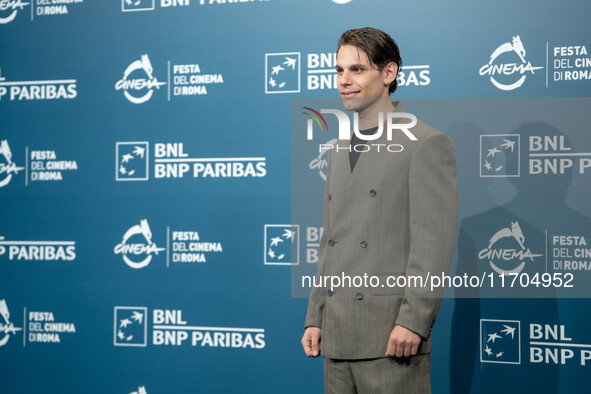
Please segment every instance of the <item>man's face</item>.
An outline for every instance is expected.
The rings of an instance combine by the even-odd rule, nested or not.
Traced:
[[[337,75],[337,87],[342,98],[344,107],[348,110],[353,110],[359,112],[369,109],[379,101],[389,97],[388,88],[393,79],[391,76],[388,76],[387,67],[380,71],[371,63],[365,51],[351,45],[344,45],[339,50],[337,54],[337,63],[336,67]]]

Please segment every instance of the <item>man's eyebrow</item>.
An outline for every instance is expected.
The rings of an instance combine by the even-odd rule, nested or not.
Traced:
[[[350,68],[363,68],[361,69],[367,68],[367,66],[362,64],[353,64],[348,67]],[[344,67],[336,63],[335,68],[344,68]]]

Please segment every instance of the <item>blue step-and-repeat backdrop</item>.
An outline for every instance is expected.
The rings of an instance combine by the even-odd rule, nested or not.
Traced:
[[[337,97],[334,53],[339,35],[350,28],[373,26],[388,32],[399,43],[403,60],[396,97],[408,98],[407,110],[451,136],[456,146],[460,187],[461,223],[451,272],[478,272],[491,265],[587,278],[591,273],[591,136],[588,126],[591,114],[591,3],[577,0],[508,2],[337,0],[0,0],[0,393],[318,393],[323,391],[322,360],[305,358],[300,343],[308,300],[292,295],[292,268],[315,271],[321,220],[292,218],[292,190],[292,99]],[[484,298],[456,290],[444,299],[433,333],[432,382],[435,393],[588,392],[591,363],[591,302],[581,287],[576,298],[561,296],[561,288],[544,298]],[[310,212],[320,212],[325,157],[302,156],[302,169],[315,178],[309,190]]]

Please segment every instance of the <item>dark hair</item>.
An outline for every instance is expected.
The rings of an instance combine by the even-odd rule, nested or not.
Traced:
[[[371,63],[380,71],[390,63],[394,61],[399,71],[402,64],[399,48],[394,40],[386,33],[378,29],[368,27],[348,30],[342,34],[338,41],[337,53],[340,48],[345,45],[351,45],[366,52]],[[389,93],[391,94],[397,89],[397,81],[396,77],[389,87]]]

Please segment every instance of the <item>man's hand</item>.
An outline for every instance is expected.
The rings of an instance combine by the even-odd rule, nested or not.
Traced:
[[[421,341],[421,337],[416,333],[401,326],[396,325],[390,334],[387,346],[386,356],[395,357],[401,357],[403,356],[407,357],[417,355],[418,347]]]
[[[301,341],[303,348],[305,352],[308,357],[317,357],[320,355],[321,345],[321,334],[322,330],[317,327],[307,327]]]

